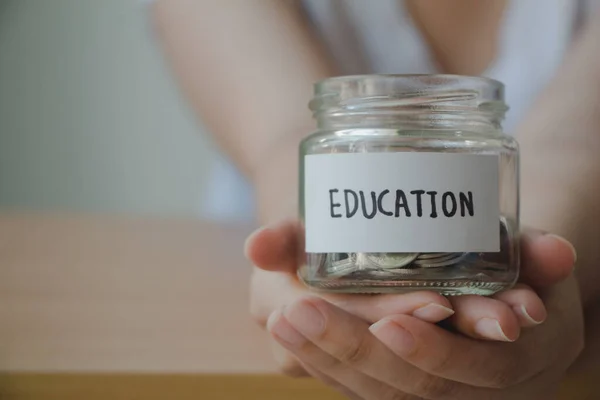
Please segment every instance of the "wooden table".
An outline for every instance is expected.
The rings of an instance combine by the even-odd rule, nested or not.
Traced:
[[[242,242],[251,228],[182,220],[141,219],[113,216],[29,215],[0,213],[0,399],[7,399],[266,399],[337,399],[341,397],[312,380],[279,377],[269,352],[266,336],[248,317],[247,284],[251,268],[242,256]]]
[[[330,398],[331,393],[312,380],[293,380],[276,376],[276,366],[270,357],[266,336],[249,318],[247,285],[251,268],[242,256],[242,243],[250,228],[218,225],[197,221],[78,216],[4,215],[0,216],[0,372],[0,399],[129,399],[134,398],[235,399]]]

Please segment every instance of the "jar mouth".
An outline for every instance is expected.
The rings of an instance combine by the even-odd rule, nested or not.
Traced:
[[[397,81],[406,84],[410,82],[415,83],[420,83],[424,84],[431,83],[439,85],[441,83],[446,84],[456,82],[462,85],[470,82],[475,85],[480,85],[485,84],[494,86],[500,88],[504,88],[504,84],[497,80],[483,76],[476,76],[449,74],[360,74],[356,75],[344,75],[331,77],[323,79],[315,83],[315,86],[321,86],[329,83],[346,82],[353,82],[369,80],[390,81]]]
[[[422,114],[454,116],[468,114],[475,118],[487,118],[494,121],[500,121],[508,109],[504,101],[504,85],[499,81],[483,77],[438,74],[384,75],[358,75],[334,77],[322,80],[314,85],[314,96],[309,105],[316,118],[341,116],[380,115],[395,116]]]

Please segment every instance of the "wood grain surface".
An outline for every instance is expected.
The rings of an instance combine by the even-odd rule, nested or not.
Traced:
[[[269,356],[266,336],[250,320],[248,313],[248,281],[251,268],[242,256],[242,242],[250,229],[192,221],[140,220],[113,217],[51,216],[17,216],[0,216],[0,371],[114,371],[206,373],[273,373],[276,369]]]

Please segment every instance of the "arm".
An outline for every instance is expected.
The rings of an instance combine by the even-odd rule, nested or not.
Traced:
[[[580,372],[588,366],[597,365],[597,358],[600,354],[600,319],[599,314],[600,266],[600,47],[597,42],[600,35],[600,14],[597,14],[591,24],[581,34],[555,79],[543,94],[518,133],[522,154],[522,218],[524,223],[558,233],[573,242],[578,254],[576,274],[586,315],[586,349],[573,372]]]
[[[521,146],[522,218],[524,224],[539,227],[564,236],[574,243],[578,253],[577,276],[581,289],[583,302],[587,305],[596,300],[600,292],[600,242],[600,47],[597,42],[600,35],[600,13],[593,22],[581,34],[555,79],[542,95],[527,119],[518,131],[518,138]]]
[[[311,123],[306,108],[312,82],[334,73],[334,69],[324,56],[306,28],[298,11],[284,0],[236,0],[218,2],[182,0],[157,3],[154,16],[168,55],[189,99],[222,146],[250,178],[257,189],[262,220],[269,222],[295,213],[297,174],[297,147],[299,140],[309,132]],[[246,251],[257,266],[256,254],[269,253],[257,250],[262,242],[272,249],[269,238],[284,246],[283,254],[293,256],[287,262],[268,260],[270,267],[262,269],[291,274],[274,274],[256,269],[253,276],[251,306],[255,318],[264,324],[268,316],[281,305],[287,305],[306,294],[295,278],[295,263],[297,259],[287,245],[295,241],[281,240],[277,230],[270,229],[252,237]],[[374,316],[360,312],[383,310],[378,301],[390,301],[386,314],[402,314],[408,312],[398,307],[408,304],[407,297],[398,296],[352,297],[359,305],[353,309],[354,304],[345,297],[339,300],[350,313],[371,322]],[[457,306],[458,314],[494,309],[511,320],[516,330],[521,328],[508,303],[494,301],[486,307]],[[279,364],[289,371],[288,360],[297,363],[296,358],[287,356]],[[426,302],[438,302],[447,308],[447,299],[437,297]],[[337,297],[333,296],[327,299],[335,304]],[[410,295],[424,295],[418,292]]]
[[[266,222],[296,214],[298,141],[312,130],[312,122],[307,108],[313,82],[332,74],[332,67],[312,36],[295,2],[276,0],[242,0],[220,1],[198,0],[157,1],[153,9],[153,15],[160,39],[185,94],[217,142],[251,180],[257,189],[261,221]]]
[[[333,69],[307,28],[300,13],[290,2],[278,0],[235,0],[224,2],[184,0],[158,1],[152,12],[166,52],[186,94],[217,141],[259,188],[263,210],[274,210],[281,193],[295,193],[297,177],[297,147],[299,140],[311,130],[312,123],[306,109],[312,83],[333,73]],[[600,225],[589,221],[600,221],[600,179],[600,159],[597,155],[600,145],[600,48],[596,45],[600,32],[600,14],[594,23],[583,33],[557,77],[518,132],[522,150],[522,212],[524,224],[559,233],[574,241],[579,255],[578,274],[586,302],[595,298],[595,282],[600,275],[600,269],[589,267],[600,261],[600,246],[595,245],[600,237]],[[271,220],[295,210],[294,205],[286,205],[287,210],[262,212],[263,218]]]

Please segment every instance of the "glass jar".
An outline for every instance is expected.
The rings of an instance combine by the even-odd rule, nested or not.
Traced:
[[[367,75],[330,78],[316,84],[314,97],[310,104],[319,129],[300,143],[300,215],[305,227],[305,261],[298,271],[299,276],[309,287],[324,291],[364,293],[393,293],[417,290],[432,290],[447,295],[477,294],[489,295],[511,287],[519,276],[519,191],[518,146],[515,140],[503,133],[501,123],[507,108],[504,102],[504,87],[502,83],[484,78],[443,75]]]

